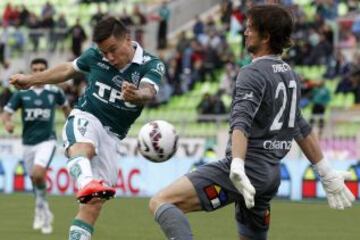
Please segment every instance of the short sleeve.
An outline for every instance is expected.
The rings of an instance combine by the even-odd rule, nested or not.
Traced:
[[[166,71],[164,63],[159,60],[154,60],[150,62],[149,61],[147,68],[146,67],[146,72],[141,80],[141,82],[148,82],[154,85],[154,86],[157,92],[158,91],[163,77]]]
[[[14,113],[16,110],[22,106],[22,100],[20,91],[18,91],[13,94],[9,101],[4,108],[5,111],[10,113]]]
[[[56,104],[60,106],[68,105],[66,96],[63,90],[59,88],[57,92],[56,93]]]
[[[83,53],[82,53],[80,57],[76,58],[73,62],[73,66],[75,70],[79,72],[83,72],[88,73],[90,70],[91,63],[95,57],[96,51],[94,48],[89,48]]]

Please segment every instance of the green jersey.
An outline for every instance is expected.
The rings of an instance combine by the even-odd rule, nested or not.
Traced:
[[[75,107],[83,111],[90,113],[99,119],[103,126],[110,131],[115,134],[121,139],[125,137],[131,125],[138,117],[142,110],[143,106],[134,105],[124,101],[122,95],[121,90],[122,82],[127,81],[137,86],[144,81],[148,82],[154,85],[157,91],[165,70],[164,64],[157,58],[144,51],[136,42],[134,42],[135,54],[132,62],[122,69],[119,70],[113,66],[105,59],[98,48],[90,48],[84,52],[81,56],[74,61],[74,67],[77,71],[81,71],[87,74],[88,85],[83,96],[79,100]]]
[[[67,104],[66,98],[62,90],[55,86],[46,85],[42,88],[32,88],[28,90],[22,90],[15,93],[13,95],[5,107],[4,110],[10,113],[14,113],[17,109],[21,108],[21,114],[23,127],[22,136],[23,144],[28,145],[34,145],[47,140],[56,139],[54,128],[55,107],[59,105],[61,106]]]

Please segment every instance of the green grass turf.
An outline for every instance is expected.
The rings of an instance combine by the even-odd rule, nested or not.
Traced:
[[[345,211],[337,211],[329,209],[324,201],[307,202],[303,203],[275,200],[273,204],[270,235],[269,240],[349,240],[360,239],[360,205],[356,204],[353,208]],[[9,240],[21,239],[34,240],[61,240],[66,239],[68,227],[76,211],[77,207],[73,197],[62,197],[54,196],[50,197],[50,203],[55,216],[54,233],[46,236],[32,230],[33,200],[31,194],[21,194],[5,195],[1,194],[0,199],[0,239]],[[148,198],[118,198],[107,203],[95,229],[93,240],[121,239],[128,240],[154,240],[165,239],[147,209]],[[233,207],[230,206],[212,213],[193,213],[188,215],[194,232],[194,240],[224,240],[237,239],[235,224],[233,220]]]

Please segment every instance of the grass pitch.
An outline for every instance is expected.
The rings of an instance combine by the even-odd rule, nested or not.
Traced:
[[[353,208],[342,211],[331,210],[324,201],[298,203],[286,201],[274,200],[272,208],[271,228],[269,238],[271,240],[347,240],[360,239],[360,206],[358,202]],[[31,194],[21,194],[5,195],[1,194],[0,199],[0,240],[17,240],[21,239],[32,240],[66,240],[69,225],[77,210],[77,205],[73,197],[67,197],[53,196],[49,198],[51,208],[55,215],[54,232],[50,235],[42,235],[39,231],[32,231],[33,207],[33,199]],[[138,198],[118,198],[108,202],[104,207],[103,212],[97,223],[93,240],[121,239],[126,240],[160,240],[165,239],[147,209],[148,199]],[[233,205],[212,213],[193,213],[188,215],[193,229],[194,239],[199,240],[238,240],[237,236],[233,212]]]

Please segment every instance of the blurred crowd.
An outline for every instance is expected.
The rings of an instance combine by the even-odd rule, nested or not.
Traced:
[[[327,88],[326,81],[337,81],[336,94],[353,94],[355,103],[360,103],[360,53],[358,52],[360,35],[360,3],[356,0],[322,0],[310,1],[305,5],[297,5],[295,0],[241,0],[235,1],[223,0],[220,5],[218,14],[198,15],[192,19],[192,27],[180,33],[175,40],[167,38],[167,23],[172,16],[166,3],[162,4],[157,15],[149,15],[141,11],[139,6],[135,5],[130,15],[125,8],[118,17],[132,29],[136,41],[143,43],[144,28],[149,21],[155,20],[159,21],[158,42],[159,55],[167,65],[166,76],[157,97],[150,106],[156,107],[169,101],[172,95],[181,95],[194,89],[196,84],[207,82],[220,84],[217,92],[211,94],[206,91],[199,102],[195,104],[199,114],[223,114],[229,111],[230,98],[236,77],[241,67],[249,63],[251,59],[244,47],[244,34],[247,9],[256,4],[267,3],[281,3],[292,11],[295,21],[295,30],[293,36],[293,46],[284,55],[285,60],[293,66],[322,66],[326,71],[319,73],[314,80],[303,75],[303,98],[301,102],[302,107],[312,106],[312,112],[315,116],[324,114],[331,100],[331,90]],[[107,14],[99,7],[85,27],[77,20],[75,25],[69,26],[65,15],[56,13],[56,7],[48,2],[42,7],[41,15],[37,16],[23,5],[19,6],[13,6],[9,2],[3,12],[0,45],[0,59],[4,69],[8,68],[6,57],[22,52],[27,40],[32,44],[32,51],[38,51],[39,38],[48,37],[48,51],[64,50],[64,41],[71,39],[71,51],[74,58],[80,55],[82,50],[82,45],[89,37],[84,29],[93,26]],[[76,87],[66,86],[66,90],[70,98],[75,102],[77,97],[83,90],[86,85],[82,79],[73,81]],[[319,125],[323,125],[322,119]],[[2,78],[7,77],[4,73]]]
[[[42,6],[40,16],[26,7],[25,3],[19,6],[8,3],[3,11],[1,22],[0,47],[1,63],[10,58],[22,55],[26,47],[31,46],[30,51],[35,52],[39,52],[39,42],[43,39],[48,43],[46,51],[53,52],[57,50],[63,52],[66,48],[66,42],[69,38],[71,47],[70,49],[74,59],[81,54],[83,44],[88,38],[85,29],[91,29],[99,20],[108,15],[108,13],[103,11],[99,5],[97,5],[97,11],[91,17],[88,23],[81,22],[78,17],[73,25],[68,24],[67,16],[63,13],[58,13],[55,6],[50,2],[47,2]],[[145,14],[141,11],[139,6],[135,5],[131,14],[127,13],[126,8],[118,17],[132,29],[134,29],[135,39],[141,43],[142,42],[143,28],[147,21]]]

